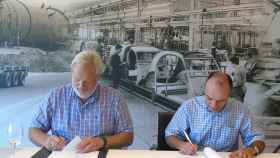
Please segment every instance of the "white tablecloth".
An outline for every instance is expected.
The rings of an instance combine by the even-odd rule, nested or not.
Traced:
[[[184,155],[181,154],[176,151],[165,151],[145,150],[109,150],[107,156],[107,158],[205,158],[201,152],[198,152],[197,155],[192,156]],[[51,158],[97,158],[98,154],[98,152],[93,152],[85,154],[77,154],[73,152],[54,152],[48,157]],[[29,158],[40,149],[38,148],[25,148],[21,149],[18,149],[16,153],[16,158]],[[260,154],[257,158],[280,158],[280,153],[276,154],[268,153],[262,153],[264,154]],[[9,158],[9,154],[10,154],[8,149],[0,149],[0,158]],[[224,158],[227,158],[229,153],[221,152],[218,153]]]

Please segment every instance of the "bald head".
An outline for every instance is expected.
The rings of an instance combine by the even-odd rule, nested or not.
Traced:
[[[209,75],[209,76],[206,82],[205,92],[206,98],[207,103],[209,107],[213,112],[217,112],[221,111],[224,107],[230,95],[232,83],[231,78],[226,74],[222,72],[216,72],[213,74]]]
[[[220,78],[227,81],[228,84],[231,90],[233,87],[233,82],[230,76],[227,74],[220,71],[216,71],[218,72],[214,72],[210,73],[206,81],[206,82],[211,79],[214,78]]]

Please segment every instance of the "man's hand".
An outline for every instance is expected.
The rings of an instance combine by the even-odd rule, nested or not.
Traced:
[[[64,138],[62,137],[52,136],[48,136],[47,138],[44,146],[49,150],[61,150],[65,147],[66,143]]]
[[[76,147],[78,153],[85,153],[100,150],[98,149],[102,148],[105,142],[99,137],[87,137],[83,139]]]
[[[197,152],[198,148],[199,147],[195,144],[191,144],[187,142],[182,142],[184,143],[181,143],[178,147],[179,152],[186,155],[193,155]]]
[[[254,157],[256,153],[255,153],[254,149],[250,148],[246,148],[244,149],[238,150],[232,153],[231,153],[229,157],[232,158],[252,158]]]

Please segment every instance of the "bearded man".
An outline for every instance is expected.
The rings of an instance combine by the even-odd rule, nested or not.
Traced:
[[[75,56],[71,65],[72,81],[73,82],[53,90],[47,95],[44,101],[40,104],[39,108],[32,121],[29,131],[29,137],[32,142],[39,146],[45,147],[50,150],[62,150],[75,136],[79,136],[82,140],[76,147],[77,153],[83,153],[90,152],[107,148],[121,148],[130,145],[133,140],[133,128],[131,118],[128,109],[126,101],[115,89],[101,85],[99,81],[101,75],[104,70],[104,65],[98,53],[92,50],[81,52]]]

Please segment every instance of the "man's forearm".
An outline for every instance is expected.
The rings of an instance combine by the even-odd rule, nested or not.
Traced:
[[[30,128],[29,131],[29,137],[31,141],[35,144],[39,146],[46,146],[46,144],[45,143],[48,137],[49,136],[40,129],[38,128]]]
[[[125,132],[124,132],[111,136],[106,137],[107,143],[106,148],[121,148],[126,146],[130,146],[128,145],[132,144],[133,140],[133,133]]]
[[[166,137],[166,141],[169,146],[175,149],[179,149],[179,147],[182,143],[182,141],[175,136],[171,135],[173,136],[170,136]]]

